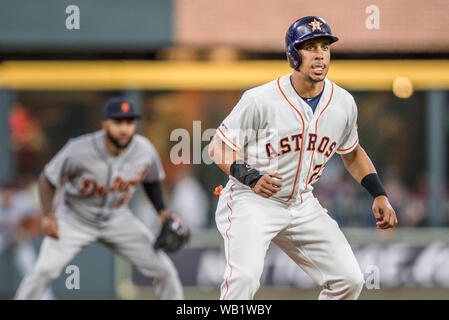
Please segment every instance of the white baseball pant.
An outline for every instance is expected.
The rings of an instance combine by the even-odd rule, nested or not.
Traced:
[[[364,282],[364,278],[357,261],[348,242],[335,221],[328,214],[311,192],[303,195],[303,203],[296,203],[288,207],[257,195],[252,191],[237,186],[230,180],[227,185],[222,191],[217,207],[216,216],[216,224],[224,240],[226,263],[224,278],[221,288],[221,299],[238,299],[247,300],[253,298],[260,285],[260,279],[263,269],[265,256],[271,240],[277,245],[322,288],[318,299],[357,299],[361,292]]]
[[[14,261],[21,276],[23,277],[32,271],[35,262],[37,257],[34,249],[32,243],[28,242],[22,242],[14,249],[13,253]],[[54,298],[51,288],[49,288],[43,293],[42,298],[44,300],[53,300]]]
[[[146,226],[129,211],[121,211],[109,221],[107,227],[101,229],[82,223],[74,218],[66,217],[58,219],[59,229],[59,239],[57,240],[46,236],[41,246],[38,259],[32,271],[22,281],[16,293],[15,299],[39,299],[49,285],[50,281],[58,277],[62,270],[82,248],[94,242],[98,241],[114,251],[136,266],[143,275],[154,278],[155,291],[160,299],[176,299],[180,300],[184,298],[182,286],[176,269],[169,257],[162,251],[153,249],[154,238]]]

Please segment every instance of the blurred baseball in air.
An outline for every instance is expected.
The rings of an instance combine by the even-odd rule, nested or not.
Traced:
[[[399,98],[405,99],[410,97],[413,93],[413,91],[414,91],[412,82],[408,78],[404,77],[398,77],[394,79],[392,89],[394,94]]]

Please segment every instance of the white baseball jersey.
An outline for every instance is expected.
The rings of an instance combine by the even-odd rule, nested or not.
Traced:
[[[290,81],[290,74],[273,81],[246,91],[237,105],[217,129],[218,134],[229,147],[238,152],[245,161],[258,170],[279,173],[282,177],[282,188],[268,199],[260,196],[232,177],[222,191],[217,206],[215,218],[218,229],[223,237],[226,260],[224,279],[221,286],[221,299],[252,299],[259,288],[266,252],[271,242],[275,243],[321,287],[319,299],[356,299],[362,290],[363,275],[349,245],[337,224],[312,194],[312,184],[319,179],[327,163],[334,153],[344,154],[351,152],[358,144],[356,103],[350,94],[326,78],[323,91],[315,111],[298,95]]]
[[[85,222],[96,225],[104,224],[113,214],[119,214],[120,210],[126,208],[140,182],[152,182],[164,179],[165,175],[158,153],[149,140],[136,134],[130,144],[124,152],[118,156],[114,156],[106,149],[103,130],[70,140],[66,145],[45,167],[44,172],[46,176],[52,184],[62,189],[63,195],[63,201],[57,209],[57,214],[62,215],[66,214],[73,215]]]
[[[320,178],[327,163],[334,153],[343,154],[353,151],[358,144],[357,121],[357,108],[352,95],[328,79],[325,79],[324,91],[314,113],[311,108],[298,94],[292,85],[289,74],[258,87],[246,91],[232,111],[217,129],[218,136],[230,147],[241,154],[246,162],[260,171],[277,172],[282,176],[282,189],[269,199],[289,204],[298,197],[302,202],[302,195],[312,190],[312,185]],[[240,188],[248,188],[234,178],[230,177]]]

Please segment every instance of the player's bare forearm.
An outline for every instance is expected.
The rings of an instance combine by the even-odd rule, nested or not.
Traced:
[[[53,202],[54,196],[56,192],[56,188],[51,184],[47,178],[44,173],[42,173],[39,178],[38,184],[40,201],[43,214],[47,216],[52,214]]]
[[[341,155],[344,165],[346,169],[359,184],[363,178],[367,175],[371,173],[376,173],[376,170],[372,162],[367,154],[359,144],[355,149],[355,150],[347,154]]]
[[[230,175],[230,169],[231,165],[235,160],[240,159],[236,151],[233,150],[229,147],[219,138],[216,133],[212,139],[208,149],[209,155],[210,157],[218,167],[228,175]]]
[[[54,215],[53,210],[53,202],[54,196],[56,192],[56,187],[52,185],[45,175],[46,174],[42,173],[39,178],[38,185],[40,199],[42,211],[44,215],[41,224],[41,228],[44,234],[55,239],[59,239],[59,230],[58,223]]]

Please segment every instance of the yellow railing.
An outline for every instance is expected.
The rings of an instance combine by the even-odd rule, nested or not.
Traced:
[[[59,61],[55,62],[39,61],[8,61],[0,64],[0,87],[15,89],[50,90],[140,89],[157,90],[163,89],[172,90],[215,90],[244,89],[264,83],[291,72],[286,61],[241,61],[229,63],[198,62],[96,61]],[[328,77],[343,87],[353,90],[390,90],[394,79],[398,77],[405,77],[411,80],[416,90],[440,89],[449,89],[449,60],[351,60],[339,61],[332,61]]]

